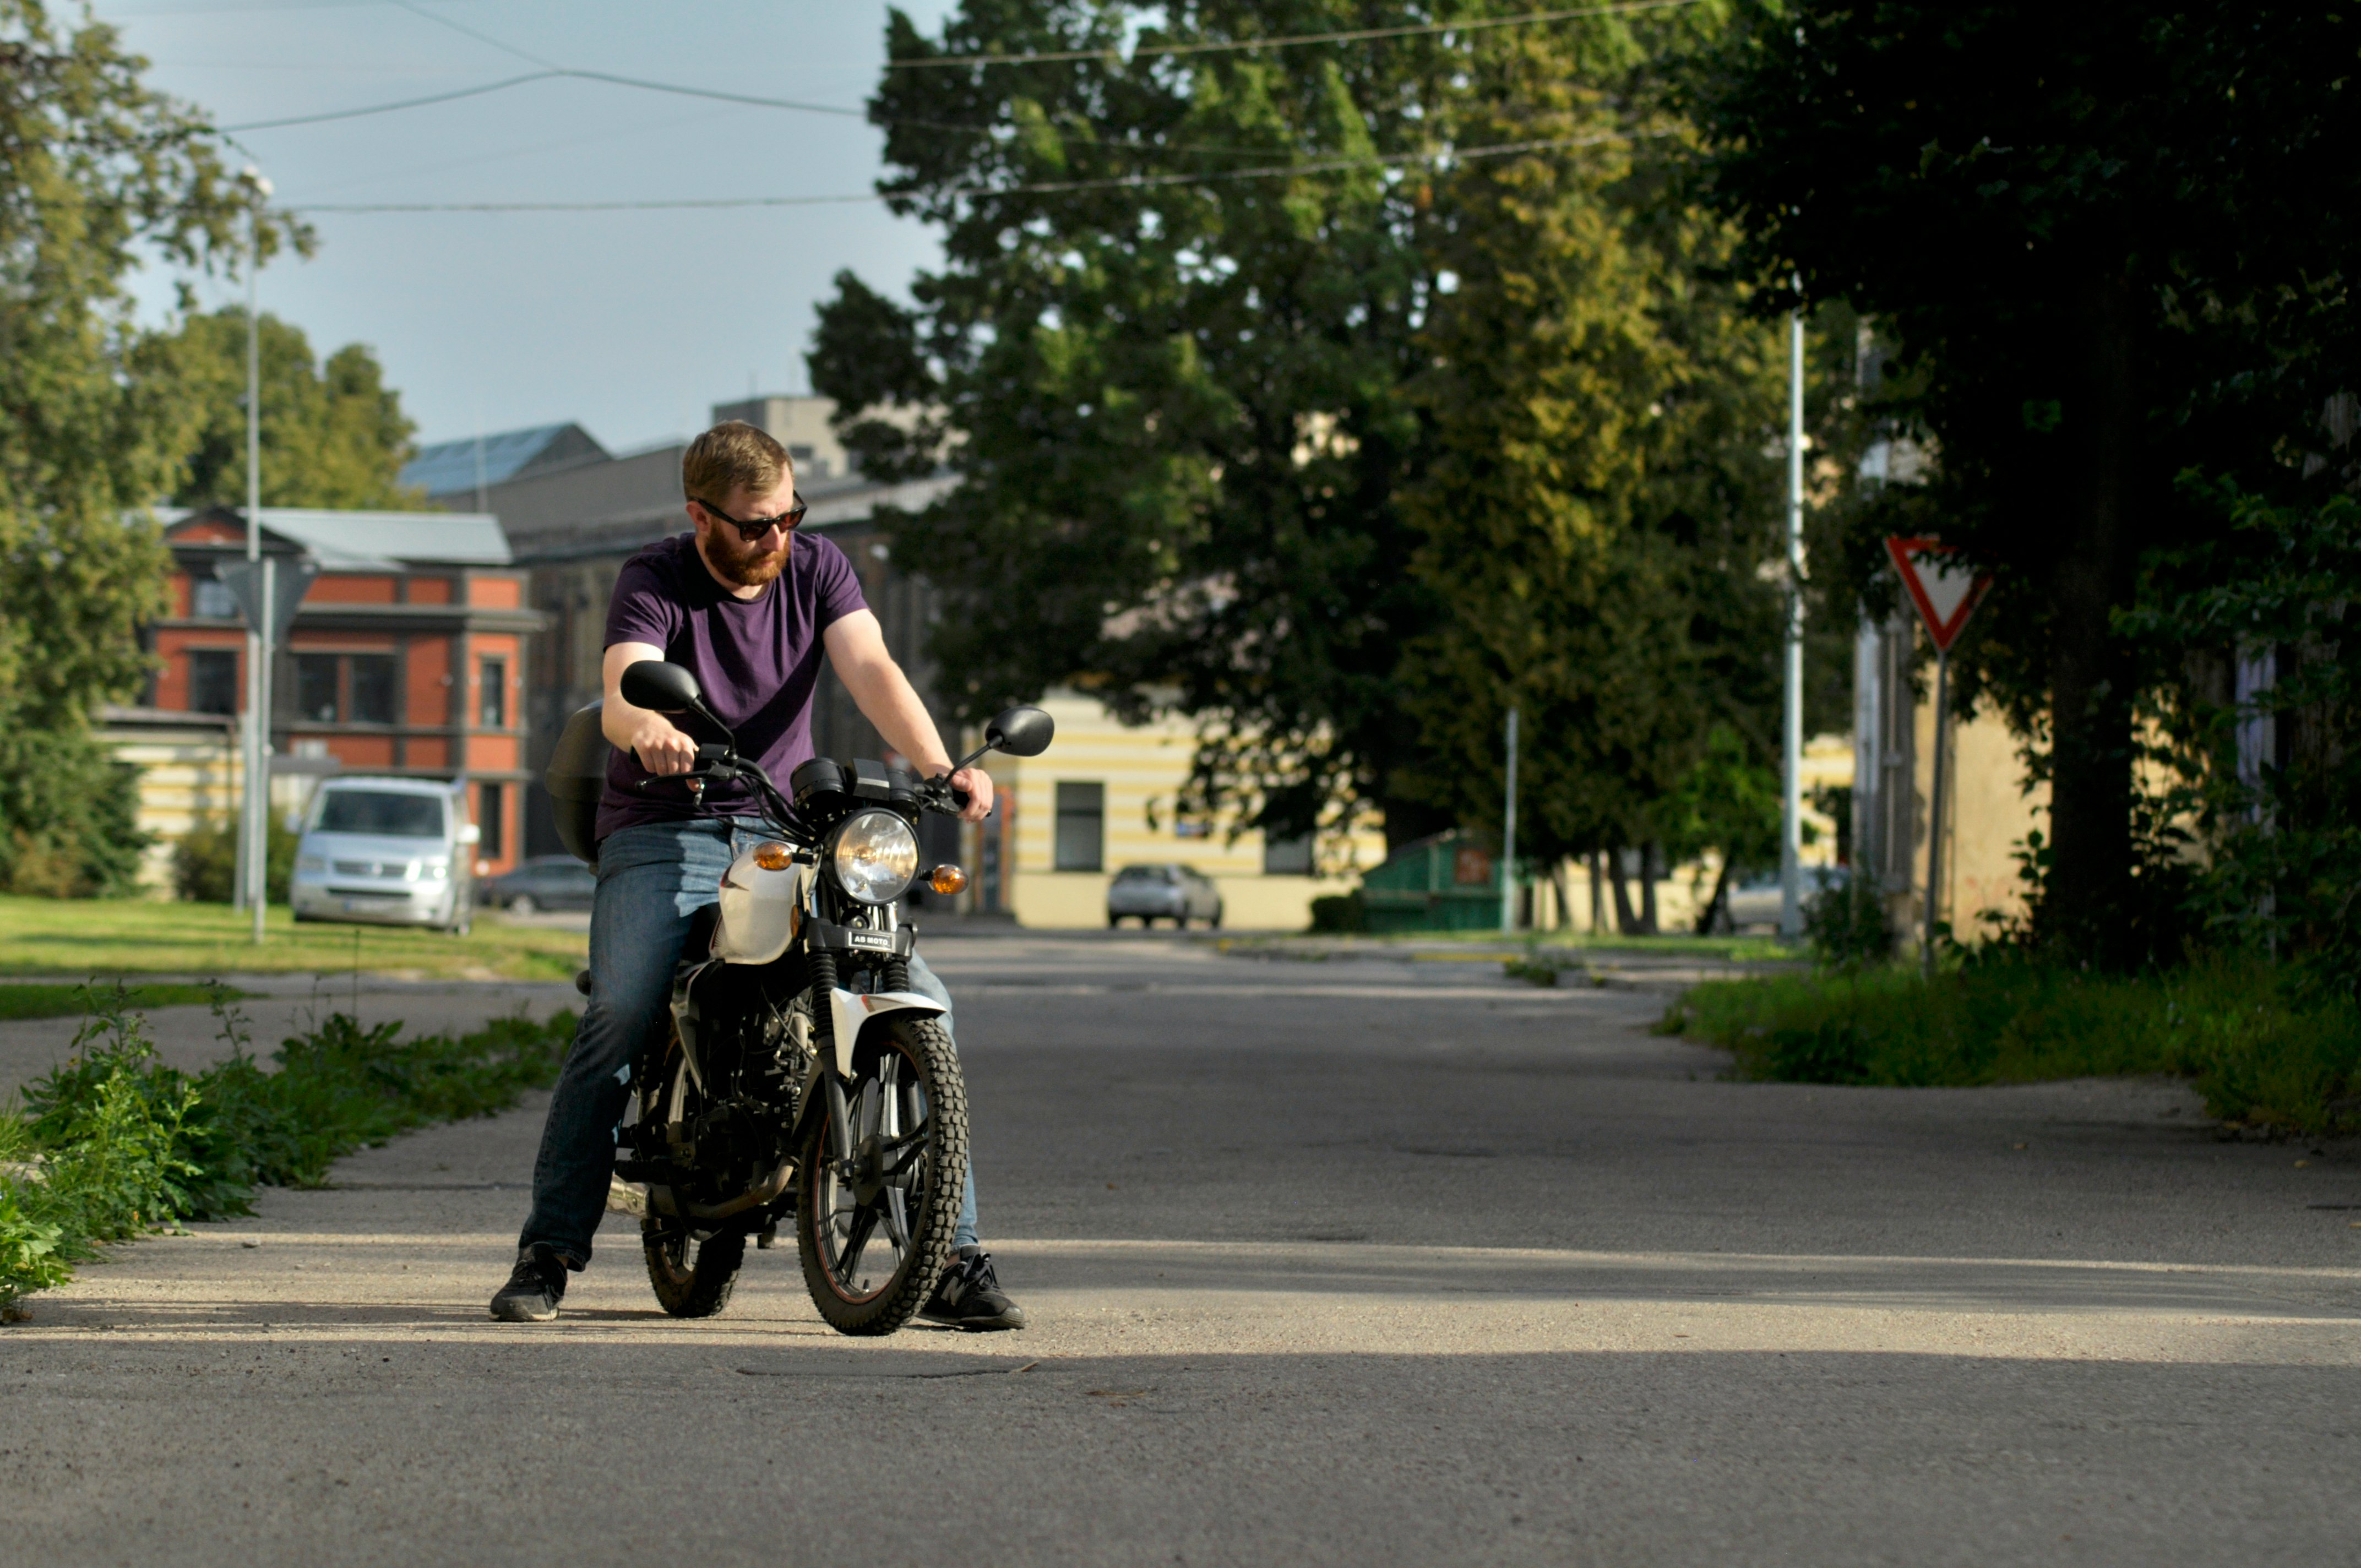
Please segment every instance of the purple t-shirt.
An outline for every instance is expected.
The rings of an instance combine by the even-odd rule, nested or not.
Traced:
[[[809,729],[813,698],[824,655],[822,633],[834,620],[867,607],[857,577],[842,550],[824,537],[795,532],[788,566],[753,599],[737,599],[711,575],[686,532],[649,546],[628,560],[618,576],[608,616],[605,646],[633,641],[653,645],[697,677],[707,707],[734,731],[740,753],[759,762],[784,792],[793,769],[814,754]],[[620,828],[654,821],[752,814],[752,792],[743,785],[710,785],[700,801],[679,778],[651,780],[635,753],[619,747],[611,757],[595,829],[600,839]],[[697,718],[685,716],[675,720],[697,741],[718,740]]]

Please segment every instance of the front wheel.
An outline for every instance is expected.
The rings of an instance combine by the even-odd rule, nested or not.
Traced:
[[[832,1111],[816,1116],[800,1151],[796,1223],[798,1252],[809,1292],[823,1319],[842,1333],[886,1335],[905,1325],[928,1298],[950,1254],[964,1188],[968,1135],[963,1082],[950,1036],[932,1019],[895,1015],[872,1025],[856,1056],[854,1075],[842,1087],[846,1105],[841,1135]],[[817,1092],[830,1092],[826,1079]]]

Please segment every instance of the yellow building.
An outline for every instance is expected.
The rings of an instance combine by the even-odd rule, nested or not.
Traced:
[[[1856,646],[1855,865],[1883,888],[1890,917],[1913,946],[1924,932],[1934,778],[1935,734],[1931,670],[1913,683],[1911,665],[1924,635],[1915,617],[1899,617],[1884,626],[1864,626]],[[2047,821],[2047,785],[2027,786],[2020,740],[1997,716],[1988,712],[1947,724],[1947,797],[1936,913],[1962,941],[1988,935],[1987,914],[2015,919],[2026,911],[2016,857],[2029,834]]]
[[[1373,831],[1354,836],[1345,847],[1323,846],[1325,875],[1315,872],[1310,843],[1267,843],[1260,831],[1249,830],[1232,842],[1224,829],[1178,819],[1174,806],[1191,773],[1196,736],[1187,719],[1167,718],[1134,728],[1120,723],[1095,698],[1057,690],[1040,703],[1056,719],[1057,736],[1046,753],[1027,760],[996,756],[986,761],[1003,804],[985,829],[995,840],[989,849],[972,836],[968,861],[981,872],[971,897],[1011,911],[1021,925],[1038,927],[1099,927],[1106,922],[1106,891],[1116,871],[1134,862],[1189,865],[1213,880],[1223,897],[1225,927],[1299,931],[1308,926],[1312,898],[1351,892],[1359,871],[1383,861],[1384,839]]]

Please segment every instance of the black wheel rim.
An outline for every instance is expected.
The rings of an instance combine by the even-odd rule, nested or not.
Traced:
[[[850,1152],[837,1147],[832,1124],[822,1134],[824,1153],[814,1190],[813,1222],[822,1266],[831,1292],[849,1304],[873,1300],[889,1290],[913,1257],[913,1240],[933,1196],[929,1157],[933,1136],[926,1093],[915,1063],[897,1046],[882,1052],[875,1069],[848,1085],[848,1123],[852,1146]]]

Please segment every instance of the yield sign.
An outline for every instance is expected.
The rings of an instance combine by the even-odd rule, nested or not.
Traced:
[[[1954,549],[1930,539],[1887,537],[1885,546],[1938,652],[1947,652],[1964,627],[1992,580],[1989,575],[1977,573]]]

